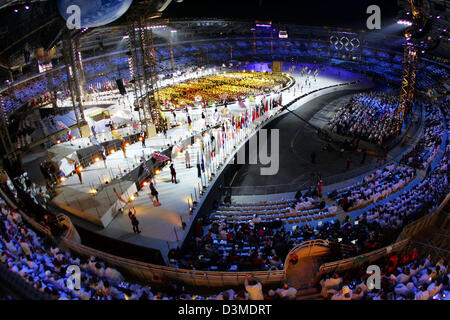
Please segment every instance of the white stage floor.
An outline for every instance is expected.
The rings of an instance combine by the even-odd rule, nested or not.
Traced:
[[[192,196],[195,201],[194,188],[198,188],[200,181],[197,175],[196,160],[197,152],[200,148],[201,143],[197,142],[189,148],[191,159],[191,169],[186,169],[184,152],[175,158],[174,163],[177,173],[178,184],[171,183],[170,171],[167,165],[156,178],[156,187],[159,193],[159,198],[162,205],[158,207],[153,206],[148,187],[144,187],[132,203],[136,210],[142,233],[134,234],[130,221],[126,213],[117,215],[102,231],[97,227],[91,226],[97,233],[137,245],[159,249],[165,260],[170,247],[174,248],[180,244],[189,228],[194,216],[189,216],[188,199]],[[108,168],[104,168],[104,162],[100,161],[85,169],[83,173],[83,180],[84,184],[80,184],[77,175],[70,177],[58,188],[62,193],[59,200],[64,201],[63,197],[64,193],[80,194],[80,198],[89,198],[89,189],[96,188],[105,178],[109,180],[120,174],[121,170],[130,170],[139,165],[139,158],[142,154],[149,155],[156,149],[158,150],[171,141],[178,141],[179,137],[185,138],[191,135],[186,125],[168,130],[168,140],[159,135],[146,140],[147,148],[142,148],[140,142],[131,145],[127,150],[127,158],[125,159],[121,150],[107,156],[107,164]],[[329,70],[319,75],[316,82],[312,81],[311,86],[300,91],[295,83],[295,96],[293,88],[283,92],[283,105],[303,94],[324,87],[361,79],[360,75],[341,70],[341,77],[338,76],[336,69]],[[236,104],[227,106],[231,113],[236,115],[246,111]],[[200,119],[193,122],[194,131],[204,127],[204,122]],[[86,139],[76,139],[74,149],[86,143]],[[303,77],[298,74],[293,74],[297,83],[304,81]],[[290,107],[291,110],[299,107],[304,103],[303,99]],[[189,114],[200,116],[202,110],[192,110]],[[184,115],[182,112],[177,112],[177,121],[181,120]],[[52,148],[67,148],[67,143],[63,143]],[[188,225],[184,231],[181,227],[182,221]],[[208,116],[214,111],[211,107],[208,111]],[[255,102],[261,101],[259,96]],[[129,127],[121,130],[131,130]],[[170,118],[172,114],[165,115]]]

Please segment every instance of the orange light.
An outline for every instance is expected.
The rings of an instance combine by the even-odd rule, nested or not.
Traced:
[[[125,142],[125,146],[128,147],[129,145],[128,141],[126,144]]]
[[[93,160],[96,162],[100,161],[100,159],[101,158],[97,157]]]
[[[60,144],[61,142],[62,141],[58,140],[57,139],[56,144]]]
[[[143,184],[143,186],[148,186],[148,181],[144,181]]]
[[[60,180],[62,182],[63,182],[67,179],[65,177],[61,177]]]
[[[139,137],[139,141],[142,141],[144,139],[141,137]]]
[[[160,174],[160,170],[158,168],[155,172],[156,175],[159,175]]]

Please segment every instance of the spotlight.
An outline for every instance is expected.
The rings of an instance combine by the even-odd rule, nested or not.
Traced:
[[[27,5],[26,4],[24,8],[27,10],[29,10],[31,8]]]

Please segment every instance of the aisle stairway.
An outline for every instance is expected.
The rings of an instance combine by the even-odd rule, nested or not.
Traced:
[[[286,274],[287,282],[292,286],[298,288],[303,288],[312,286],[316,275],[323,261],[320,256],[313,256],[309,257],[299,258],[299,262],[295,265],[291,265],[287,267]]]

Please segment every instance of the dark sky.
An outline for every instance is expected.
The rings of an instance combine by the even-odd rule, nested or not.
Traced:
[[[382,19],[383,22],[389,23],[395,18],[398,11],[397,6],[397,0],[307,0],[196,0],[185,0],[181,3],[177,3],[173,0],[164,13],[163,17],[184,18],[225,18],[270,20],[274,22],[282,22],[304,25],[317,25],[338,26],[360,28],[364,28],[368,17],[366,10],[369,5],[375,4],[380,6]]]

